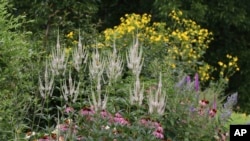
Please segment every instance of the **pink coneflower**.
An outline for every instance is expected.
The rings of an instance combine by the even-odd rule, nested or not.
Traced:
[[[50,139],[49,135],[45,135],[41,138],[37,140],[39,141],[50,141]]]
[[[69,125],[67,124],[59,124],[59,126],[58,124],[56,128],[63,132],[65,132],[69,129]]]
[[[216,107],[217,107],[216,103],[216,99],[214,95],[214,101],[213,106],[209,111],[209,115],[210,117],[214,117],[216,115],[217,111]]]
[[[112,117],[110,113],[105,110],[102,110],[100,113],[102,118],[111,118]]]
[[[66,107],[65,109],[65,113],[70,114],[68,113],[74,112],[74,109],[71,107]]]
[[[198,114],[201,116],[203,116],[205,112],[206,111],[202,108],[198,109]]]
[[[162,132],[158,130],[155,130],[153,133],[153,134],[156,138],[163,139],[164,139],[164,136]]]
[[[156,130],[159,132],[163,133],[163,128],[160,124],[159,126],[156,126]]]
[[[140,120],[140,124],[142,124],[144,126],[149,126],[149,120],[151,119],[147,118],[143,118],[141,119]]]
[[[90,108],[84,107],[84,108],[80,110],[80,114],[84,116],[88,115],[92,115],[96,112],[94,110]]]
[[[214,117],[216,115],[217,111],[216,109],[211,109],[209,112],[209,116],[212,117]]]
[[[122,125],[128,125],[129,123],[127,119],[123,118],[121,114],[117,113],[116,112],[114,119],[113,118],[114,122],[118,123]]]
[[[200,100],[199,103],[202,108],[207,106],[209,103],[209,101],[204,99],[202,100]]]

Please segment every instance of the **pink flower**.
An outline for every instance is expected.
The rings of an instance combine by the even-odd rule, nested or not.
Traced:
[[[157,128],[156,126],[156,130],[162,133],[163,133],[163,129],[162,126],[158,126]]]
[[[216,109],[211,109],[209,112],[209,116],[212,117],[214,117],[216,115],[217,111]]]
[[[204,113],[204,109],[200,108],[199,110],[198,108],[198,114],[201,116],[203,116],[205,112]]]
[[[115,117],[120,118],[122,118],[122,115],[120,113],[116,113],[115,116]]]
[[[59,126],[58,124],[56,128],[59,129],[59,130],[64,132],[68,130],[69,129],[69,125],[67,124],[59,124]]]
[[[148,126],[148,121],[149,123],[148,119],[143,118],[141,119],[140,120],[140,124],[145,125],[143,126]]]
[[[122,125],[128,125],[129,124],[128,120],[124,119],[126,118],[123,118],[121,114],[117,113],[116,112],[114,119],[113,118],[114,122],[118,123]]]
[[[80,110],[80,114],[84,116],[88,115],[92,115],[96,112],[94,110],[86,107]]]
[[[204,99],[203,99],[199,101],[200,106],[202,107],[206,107],[209,103],[209,101]]]
[[[215,116],[217,112],[216,107],[217,107],[216,103],[216,99],[214,95],[214,99],[213,108],[211,108],[210,112],[209,110],[209,115],[210,117],[214,117]]]
[[[164,139],[164,137],[163,133],[157,130],[156,129],[153,133],[153,134],[156,138],[163,139]]]
[[[39,141],[50,141],[50,137],[48,135],[45,135],[41,138],[37,140]]]
[[[72,112],[75,110],[71,107],[66,107],[65,111],[68,115],[71,111]]]
[[[102,110],[100,114],[101,114],[102,118],[111,118],[112,117],[110,113],[109,114],[106,110]]]

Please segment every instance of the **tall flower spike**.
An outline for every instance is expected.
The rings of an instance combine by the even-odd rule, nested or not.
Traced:
[[[139,77],[136,77],[136,81],[134,85],[134,89],[132,90],[131,88],[130,93],[130,102],[133,106],[133,104],[138,104],[139,106],[142,105],[143,98],[144,98],[143,94],[144,90],[144,86],[141,88]]]
[[[67,60],[65,56],[66,56],[65,51],[61,48],[60,43],[59,37],[59,33],[58,32],[57,40],[56,49],[52,50],[52,54],[51,65],[52,71],[55,75],[59,75],[62,71],[63,75],[64,75],[66,68]]]
[[[116,81],[118,77],[122,74],[123,64],[122,60],[121,59],[117,54],[115,42],[114,41],[113,49],[113,53],[111,53],[109,54],[107,62],[108,62],[106,72],[107,76],[109,79],[109,85],[112,81]]]
[[[63,83],[61,87],[62,87],[62,93],[65,101],[69,101],[69,97],[71,101],[72,102],[74,103],[77,99],[79,92],[80,81],[76,87],[75,81],[74,83],[71,76],[71,72],[69,72],[68,84],[66,80]]]
[[[175,87],[179,88],[183,88],[183,87],[186,83],[186,77],[185,76],[180,80],[179,81],[175,86]]]
[[[159,113],[157,114],[162,115],[164,113],[166,105],[166,94],[164,93],[162,93],[162,82],[161,73],[160,76],[158,86],[158,88],[155,94],[154,95],[150,89],[150,93],[148,98],[149,112],[150,114],[155,113]]]
[[[44,75],[44,86],[43,83],[40,77],[39,78],[39,89],[40,93],[43,98],[47,98],[48,96],[52,96],[53,90],[54,77],[53,74],[52,74],[49,72],[47,63],[46,61],[46,65]]]
[[[92,80],[96,80],[97,82],[97,79],[101,76],[102,76],[104,69],[105,66],[103,61],[100,59],[100,55],[97,48],[96,48],[95,52],[92,54],[92,58],[91,63],[89,67],[90,76]]]
[[[190,76],[186,76],[186,81],[187,85],[190,85],[191,84],[191,80]]]
[[[199,85],[199,76],[197,72],[195,75],[195,91],[198,92],[200,90]]]
[[[107,95],[106,97],[105,95],[103,100],[102,101],[101,94],[101,84],[100,80],[101,82],[101,77],[98,77],[96,89],[96,93],[92,92],[92,103],[90,100],[91,106],[96,110],[94,111],[98,111],[106,109],[106,106],[108,99]],[[97,94],[97,98],[96,96]]]
[[[142,50],[141,47],[139,51],[139,44],[138,37],[136,37],[136,40],[130,48],[129,51],[130,52],[126,55],[127,63],[128,68],[132,70],[133,74],[137,76],[138,74],[138,77],[140,73],[142,68],[143,62],[142,54]]]
[[[87,62],[88,53],[87,52],[83,46],[81,42],[81,40],[80,31],[79,34],[78,47],[74,49],[72,56],[73,58],[73,64],[75,69],[79,72],[80,70],[80,68],[82,64]]]
[[[238,93],[237,92],[233,94],[232,95],[227,97],[227,100],[225,104],[224,103],[224,108],[226,108],[230,109],[236,104],[237,104]]]

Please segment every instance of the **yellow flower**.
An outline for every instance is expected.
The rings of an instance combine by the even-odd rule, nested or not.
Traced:
[[[79,41],[75,40],[74,39],[73,44],[78,44],[78,42]]]
[[[72,31],[68,33],[67,36],[67,37],[72,39],[73,37],[73,31]]]
[[[234,64],[231,62],[230,61],[228,65],[231,66]]]
[[[225,80],[228,82],[229,80],[226,76]]]
[[[67,56],[71,53],[72,48],[70,47],[66,48],[65,47],[65,52]]]
[[[239,71],[241,69],[238,67],[237,66],[236,71]]]
[[[232,56],[228,54],[225,56],[230,59],[232,58]]]
[[[233,59],[234,62],[237,62],[238,60],[237,56],[236,58],[235,56]]]
[[[175,64],[171,64],[171,65],[172,68],[176,68],[176,65]]]
[[[224,73],[223,70],[222,72],[221,70],[220,75],[222,75],[223,77]]]
[[[223,62],[219,61],[218,64],[221,66],[223,66]]]

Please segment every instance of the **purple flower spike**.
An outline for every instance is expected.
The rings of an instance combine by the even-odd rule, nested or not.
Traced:
[[[188,77],[187,75],[186,80],[187,85],[191,84],[191,79],[189,75]]]
[[[213,107],[215,110],[217,106],[216,101],[216,97],[214,95],[214,100]]]
[[[195,75],[195,89],[198,93],[199,89],[199,77],[197,72]]]

